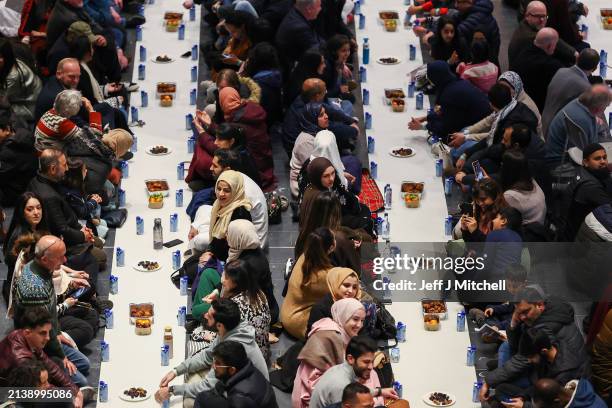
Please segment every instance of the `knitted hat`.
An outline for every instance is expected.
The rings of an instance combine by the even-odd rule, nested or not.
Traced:
[[[583,149],[583,159],[588,159],[590,155],[597,151],[601,150],[605,150],[605,149],[601,144],[597,143],[593,143],[588,145]]]
[[[131,147],[133,142],[133,138],[131,134],[123,129],[114,129],[109,132],[102,137],[103,143],[107,145],[115,154],[116,158],[122,157]]]

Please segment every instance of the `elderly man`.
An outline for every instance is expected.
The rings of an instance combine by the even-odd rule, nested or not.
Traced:
[[[324,43],[324,39],[314,26],[314,22],[321,11],[321,0],[296,0],[294,6],[285,17],[281,23],[276,35],[276,43],[282,60],[286,70],[290,69],[295,61],[299,59],[304,52],[313,47],[318,47]]]
[[[547,91],[546,101],[544,109],[542,113],[542,126],[543,134],[546,135],[548,128],[556,113],[560,110],[572,100],[576,98],[582,93],[590,89],[591,85],[588,78],[597,68],[599,63],[599,52],[590,48],[581,51],[578,57],[576,64],[571,67],[559,69],[552,79]]]
[[[65,341],[61,336],[57,313],[57,298],[54,288],[52,278],[53,272],[61,267],[66,261],[66,247],[63,241],[55,235],[45,235],[39,239],[35,246],[34,259],[25,265],[15,285],[15,309],[14,322],[16,328],[20,328],[27,310],[34,307],[44,307],[51,317],[51,329],[49,334],[50,338],[44,349],[49,356],[62,362],[63,366],[71,376],[72,381],[79,386],[87,386],[87,380],[85,376],[89,368],[89,362],[87,358],[74,348],[61,344]],[[73,362],[79,363],[79,371]]]
[[[546,5],[540,1],[536,0],[529,2],[525,12],[524,18],[514,32],[508,47],[508,61],[511,66],[523,49],[532,44],[538,31],[546,26],[548,14]],[[562,40],[558,40],[554,55],[565,63],[569,65],[573,64],[578,54],[574,48]]]
[[[64,58],[58,64],[56,74],[48,79],[39,96],[36,105],[35,116],[37,120],[46,112],[53,107],[53,105],[58,94],[63,90],[76,89],[80,80],[81,72],[78,60],[71,58]]]
[[[612,101],[612,94],[606,85],[599,84],[593,86],[568,104],[556,114],[549,126],[546,141],[546,160],[552,166],[560,164],[564,159],[569,148],[576,147],[581,149],[589,144],[599,142],[598,125],[598,117],[603,114]]]
[[[564,68],[562,62],[553,56],[555,50],[559,39],[557,32],[551,28],[542,28],[536,35],[533,43],[523,49],[519,54],[515,60],[511,62],[510,69],[518,73],[523,81],[524,89],[527,94],[532,98],[541,112],[543,111],[548,87],[553,77],[560,68]]]
[[[340,150],[351,148],[358,134],[359,127],[356,120],[345,113],[336,105],[328,101],[326,97],[327,90],[325,84],[322,80],[315,78],[310,78],[303,82],[301,95],[296,98],[289,108],[285,116],[282,128],[282,134],[283,144],[289,157],[291,157],[293,148],[295,141],[302,130],[300,124],[300,118],[305,110],[305,105],[311,102],[318,102],[323,104],[330,121],[329,126],[329,130],[333,132],[335,136]]]
[[[93,64],[98,71],[106,76],[111,81],[120,81],[121,77],[121,69],[127,67],[128,62],[122,51],[115,42],[113,34],[110,30],[106,30],[95,22],[87,13],[83,8],[83,0],[58,0],[53,8],[47,24],[47,36],[48,44],[54,44],[63,32],[67,31],[71,24],[77,21],[82,21],[88,24],[91,28],[95,37],[94,45],[95,49],[94,56],[97,56]]]

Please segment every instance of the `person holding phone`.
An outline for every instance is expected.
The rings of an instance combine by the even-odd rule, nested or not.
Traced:
[[[501,209],[507,206],[500,187],[495,181],[489,178],[485,178],[475,184],[472,195],[474,203],[472,213],[463,214],[458,225],[461,236],[466,242],[481,242],[485,241],[487,236],[493,229],[493,221],[497,216]]]

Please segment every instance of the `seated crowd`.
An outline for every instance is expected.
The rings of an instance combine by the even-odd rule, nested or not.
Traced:
[[[194,194],[186,212],[190,216],[189,255],[179,271],[188,278],[191,291],[186,359],[162,377],[154,398],[159,403],[179,395],[187,407],[278,407],[274,387],[291,394],[291,407],[379,407],[400,399],[389,378],[377,370],[386,363],[377,342],[395,337],[373,327],[367,316],[368,307],[382,308],[374,293],[367,293],[365,267],[372,258],[360,244],[377,241],[376,210],[367,206],[372,180],[358,156],[358,140],[365,137],[355,116],[357,43],[348,23],[352,20],[352,1],[334,2],[330,0],[206,1],[203,27],[211,41],[200,46],[211,77],[199,85],[207,106],[195,112],[192,127],[195,148],[185,181]],[[595,73],[600,63],[599,52],[590,48],[577,29],[577,17],[589,11],[581,3],[567,0],[521,1],[520,22],[507,48],[510,70],[503,72],[499,65],[500,37],[491,0],[417,0],[407,11],[420,19],[414,30],[429,53],[424,86],[436,101],[426,116],[411,118],[408,130],[425,130],[436,143],[433,149],[443,159],[444,173],[458,184],[465,199],[453,230],[454,239],[470,244],[483,242],[489,269],[506,281],[511,302],[471,306],[469,315],[479,326],[485,322],[507,331],[499,343],[498,358],[485,374],[479,398],[491,407],[604,407],[612,398],[612,303],[594,303],[585,341],[575,323],[573,307],[529,283],[528,268],[521,267],[524,242],[612,242],[612,183],[607,155],[610,130],[605,113],[612,101],[611,89]],[[118,206],[122,161],[130,159],[133,140],[126,113],[135,84],[121,81],[121,73],[129,64],[124,52],[126,30],[146,22],[138,13],[142,0],[26,0],[17,39],[0,38],[0,203],[15,210],[3,238],[3,256],[9,272],[2,291],[14,329],[0,343],[0,386],[67,387],[75,390],[74,406],[81,407],[94,393],[87,380],[91,363],[81,350],[95,338],[103,313],[114,306],[95,289],[107,263],[103,247],[108,228],[120,227],[128,214]],[[268,254],[268,225],[278,221],[276,207],[291,207],[299,229],[281,303],[276,299]],[[291,197],[274,203],[276,184],[271,139],[281,142],[287,156]],[[271,345],[282,330],[295,341],[280,359],[272,359]],[[184,384],[172,383],[178,375],[186,377]]]

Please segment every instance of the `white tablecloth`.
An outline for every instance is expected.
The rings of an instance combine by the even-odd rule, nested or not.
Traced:
[[[112,274],[119,277],[119,294],[109,296],[114,303],[115,327],[105,331],[105,341],[110,344],[110,362],[101,363],[100,379],[109,384],[109,402],[104,405],[115,407],[134,407],[134,403],[121,401],[117,396],[130,387],[145,387],[151,394],[155,392],[163,375],[184,360],[185,330],[177,325],[176,313],[179,307],[187,304],[187,296],[181,296],[169,279],[172,270],[172,252],[176,250],[186,251],[189,220],[184,207],[176,209],[174,195],[177,188],[184,188],[184,206],[190,202],[191,194],[183,180],[178,182],[176,167],[179,161],[189,161],[192,157],[187,152],[187,139],[192,133],[185,130],[185,115],[194,112],[195,106],[189,106],[189,90],[197,87],[197,82],[190,82],[190,69],[198,62],[179,57],[199,41],[199,7],[196,12],[196,21],[189,21],[188,12],[182,8],[180,0],[157,0],[154,5],[145,5],[146,23],[143,27],[143,41],[136,44],[135,59],[139,59],[139,46],[143,45],[147,48],[146,81],[138,81],[137,65],[142,62],[135,62],[133,81],[140,85],[140,89],[148,92],[149,107],[140,108],[140,92],[132,94],[132,104],[139,108],[139,117],[147,123],[143,128],[133,128],[138,140],[138,150],[129,164],[129,177],[121,182],[125,190],[129,216],[124,226],[116,231],[115,246],[125,249],[125,267],[118,268],[113,262]],[[129,322],[128,304],[152,301],[156,307],[152,334],[148,336],[137,336]],[[144,180],[151,178],[166,178],[171,190],[162,209],[149,209]],[[177,32],[166,32],[163,26],[163,14],[167,11],[183,11],[186,26],[185,41],[179,41]],[[157,81],[173,81],[177,83],[177,94],[172,107],[161,107],[155,94]],[[178,238],[186,242],[171,249],[154,250],[152,230],[155,217],[161,217],[165,242]],[[167,324],[173,327],[174,341],[174,357],[167,368],[160,365],[160,356],[164,328]],[[142,260],[156,260],[162,265],[161,271],[146,273],[135,271],[132,266]],[[157,157],[146,154],[146,147],[162,144],[173,149],[171,154]],[[169,219],[171,212],[179,215],[179,233],[170,233]],[[144,217],[145,235],[136,235],[135,216]],[[153,63],[151,58],[165,53],[175,61],[168,64]],[[152,397],[141,405],[149,407],[158,406]],[[174,396],[171,406],[181,406],[180,398]],[[183,381],[180,376],[172,382],[177,384]]]

